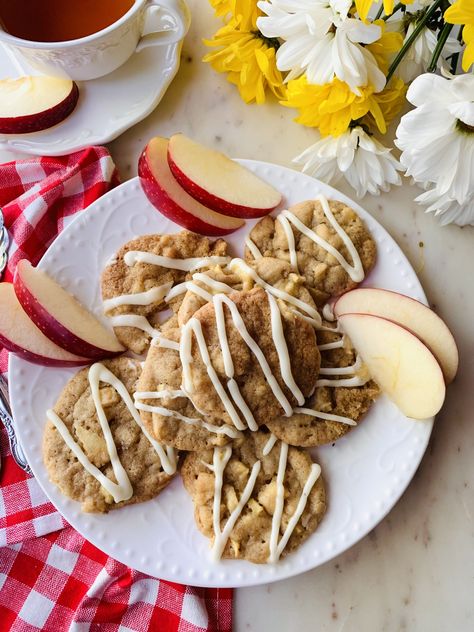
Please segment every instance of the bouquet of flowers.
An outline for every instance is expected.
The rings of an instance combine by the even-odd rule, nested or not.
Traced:
[[[243,100],[248,103],[264,103],[268,96],[278,99],[281,105],[298,110],[296,122],[314,129],[314,143],[294,159],[304,171],[328,183],[334,183],[344,176],[360,198],[367,193],[377,194],[401,183],[401,172],[410,177],[425,190],[415,200],[440,217],[441,223],[474,224],[474,0],[385,0],[210,0],[217,16],[225,23],[206,44],[213,49],[203,58],[216,70],[227,74],[228,81],[236,85]],[[407,102],[415,107],[400,118],[394,143],[401,153],[398,161],[384,137],[389,125],[407,106]]]

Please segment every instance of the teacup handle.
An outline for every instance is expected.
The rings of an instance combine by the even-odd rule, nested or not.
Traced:
[[[183,0],[149,0],[145,9],[143,34],[137,45],[136,52],[139,52],[147,47],[157,45],[166,45],[173,44],[183,39],[189,29],[190,21],[189,11]]]

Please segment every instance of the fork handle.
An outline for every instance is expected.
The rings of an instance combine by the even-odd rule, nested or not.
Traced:
[[[3,423],[7,431],[8,438],[12,455],[17,465],[27,473],[31,475],[33,474],[24,454],[23,450],[18,442],[13,425],[11,416],[0,406],[0,419]]]

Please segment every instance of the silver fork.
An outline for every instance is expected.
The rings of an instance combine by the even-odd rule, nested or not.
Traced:
[[[0,207],[0,281],[7,265],[8,257],[9,238],[7,230],[4,224],[2,209]]]
[[[32,472],[16,436],[9,401],[8,386],[6,381],[0,373],[0,419],[3,423],[7,431],[12,456],[19,467],[32,476]]]

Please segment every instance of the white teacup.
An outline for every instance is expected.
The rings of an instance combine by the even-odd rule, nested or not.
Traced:
[[[185,35],[189,27],[189,12],[183,0],[136,0],[129,11],[111,25],[91,35],[78,39],[59,42],[39,42],[22,39],[11,35],[0,28],[0,42],[7,44],[15,55],[20,54],[27,60],[30,65],[45,73],[60,76],[67,76],[74,80],[90,80],[109,74],[127,61],[132,54],[148,46],[172,44],[181,40]]]

